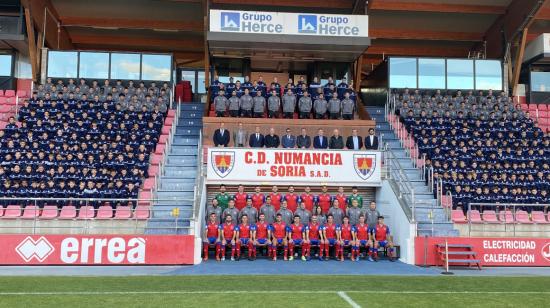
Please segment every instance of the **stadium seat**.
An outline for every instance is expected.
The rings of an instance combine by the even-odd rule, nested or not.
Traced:
[[[536,111],[537,109],[537,105],[535,104],[531,104],[530,103],[529,108],[528,110],[532,113]]]
[[[17,97],[22,98],[27,97],[27,92],[23,90],[17,90],[16,95]]]
[[[470,222],[473,223],[482,223],[482,221],[480,213],[478,210],[472,210],[468,212]]]
[[[538,116],[539,120],[542,118],[548,118],[549,116],[549,112],[544,110],[543,112],[543,110],[539,110],[538,112]]]
[[[138,205],[135,210],[134,213],[134,217],[139,220],[145,220],[149,218],[150,216],[150,206]]]
[[[4,95],[6,97],[15,97],[16,95],[16,94],[14,90],[5,90]]]
[[[452,197],[448,195],[445,195],[441,196],[441,203],[442,207],[448,208],[452,207]]]
[[[483,222],[488,223],[497,223],[499,222],[497,218],[496,212],[493,210],[484,210],[482,216]]]
[[[538,104],[538,106],[537,107],[539,111],[544,111],[548,110],[548,105],[546,104]]]
[[[158,175],[159,175],[159,166],[157,165],[152,165],[148,167],[148,172],[147,172],[149,177],[154,177]]]
[[[151,156],[151,166],[158,166],[162,161],[163,156],[158,154],[154,154],[152,155]]]
[[[24,208],[22,218],[25,219],[35,219],[40,216],[40,210],[34,205],[28,205]]]
[[[540,127],[544,127],[548,126],[549,122],[549,119],[547,118],[541,118],[539,117],[537,121],[537,122]]]
[[[1,88],[0,90],[0,97],[3,97],[4,96],[4,92]]]
[[[451,215],[452,221],[455,223],[466,223],[467,221],[467,219],[462,210],[452,210]]]
[[[3,105],[7,103],[7,98],[5,97],[0,97],[0,105]]]
[[[170,110],[168,110],[167,117],[170,118],[174,118],[176,114],[176,110],[172,109]]]
[[[143,183],[143,189],[146,190],[152,190],[154,187],[155,183],[155,179],[152,177],[145,179]]]
[[[138,195],[138,205],[149,205],[153,202],[152,201],[153,196],[151,191],[149,190],[141,190]]]
[[[164,135],[164,134],[160,136],[159,139],[158,144],[166,144],[169,136],[168,135]]]
[[[96,219],[111,219],[113,216],[113,210],[111,206],[109,205],[103,205],[98,208]]]
[[[131,207],[127,206],[118,206],[116,209],[115,215],[115,219],[131,219],[132,217],[132,212]]]
[[[524,112],[525,111],[529,110],[529,105],[527,104],[521,104],[521,108]]]
[[[158,154],[164,154],[165,144],[159,144],[156,146],[155,153]]]
[[[57,206],[53,205],[45,205],[42,211],[40,218],[43,219],[53,219],[58,217],[58,210]]]
[[[172,126],[168,126],[164,125],[161,131],[162,136],[163,135],[168,135],[170,133],[171,127]]]
[[[546,215],[541,211],[532,211],[531,216],[531,218],[534,223],[541,224],[546,224],[550,223],[546,218]]]
[[[18,218],[21,216],[22,210],[20,206],[18,205],[8,205],[4,213],[4,218],[12,219],[14,218]]]
[[[171,126],[173,124],[174,120],[174,118],[166,118],[164,123],[165,127],[166,125]]]
[[[514,223],[515,221],[514,216],[511,210],[507,210],[505,211],[500,211],[498,215],[500,222],[507,223]]]
[[[79,208],[78,218],[81,219],[92,219],[94,218],[96,213],[95,209],[91,206],[83,206]]]
[[[75,207],[71,205],[67,205],[62,207],[60,212],[59,217],[61,219],[73,219],[77,217],[77,211]]]
[[[534,222],[529,219],[529,215],[526,211],[520,210],[516,212],[516,216],[515,218],[518,223],[532,223]]]

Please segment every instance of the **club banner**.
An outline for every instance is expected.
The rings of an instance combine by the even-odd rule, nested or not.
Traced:
[[[415,263],[418,265],[442,265],[442,261],[436,251],[436,245],[445,243],[445,239],[449,245],[454,244],[464,244],[471,245],[473,250],[476,254],[475,259],[480,260],[482,266],[550,266],[550,238],[486,238],[454,237],[450,238],[432,237],[427,238],[421,237],[417,237],[415,241],[415,250],[416,254]]]
[[[310,183],[320,185],[346,185],[379,186],[381,182],[381,152],[377,151],[312,150],[292,149],[254,149],[232,148],[209,148],[208,152],[207,183],[212,184],[224,183],[229,184],[262,184],[266,185],[277,184],[288,185],[300,183]]]
[[[0,235],[0,265],[160,265],[193,264],[194,236],[177,236],[169,235],[165,236],[123,235]]]
[[[332,36],[359,37],[368,37],[368,15],[346,15],[324,14],[297,13],[251,11],[210,10],[210,31],[217,32],[249,33],[266,34],[293,35]]]

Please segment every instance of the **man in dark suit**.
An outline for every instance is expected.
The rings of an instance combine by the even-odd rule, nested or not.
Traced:
[[[225,128],[225,123],[221,122],[223,123],[220,123],[220,128],[215,130],[213,138],[214,144],[217,147],[227,147],[230,141],[230,132],[226,129]]]
[[[264,137],[264,141],[266,149],[267,148],[278,148],[280,143],[280,141],[279,136],[275,134],[275,130],[272,126],[272,128],[270,128],[270,133]]]
[[[305,149],[309,149],[311,146],[311,137],[307,135],[307,132],[305,128],[303,128],[301,129],[301,133],[296,139],[296,144],[297,148]]]
[[[338,129],[334,129],[333,134],[330,138],[329,143],[329,148],[332,149],[342,149],[344,148],[344,144],[342,136],[339,135],[339,131]]]
[[[255,133],[250,135],[249,140],[249,146],[252,148],[260,148],[264,147],[265,143],[264,134],[263,136],[260,132],[260,127],[258,126],[256,126],[255,131]]]
[[[318,131],[318,135],[314,137],[313,143],[313,147],[316,149],[327,149],[328,147],[328,138],[324,136],[324,132],[323,129],[319,129]]]
[[[359,150],[363,148],[363,140],[361,136],[358,136],[358,132],[357,129],[353,129],[352,132],[352,136],[348,136],[346,142],[346,148],[352,150]]]
[[[368,135],[365,139],[365,148],[368,150],[378,150],[379,145],[378,138],[375,134],[375,132],[374,128],[370,128],[369,131],[369,137]]]
[[[296,146],[296,137],[291,134],[291,132],[290,128],[287,128],[286,130],[286,134],[281,137],[281,144],[283,148],[295,148]]]

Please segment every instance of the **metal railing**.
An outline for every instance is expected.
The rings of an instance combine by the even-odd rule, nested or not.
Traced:
[[[550,204],[528,204],[510,203],[506,204],[494,203],[468,203],[468,211],[466,216],[468,228],[468,236],[471,236],[472,232],[477,232],[502,234],[508,236],[518,237],[523,236],[523,237],[532,236],[538,237],[542,236],[546,237],[550,236],[550,228],[541,228],[547,224],[538,225],[534,220],[530,223],[522,223],[517,221],[517,216],[518,212],[525,211],[524,215],[531,219],[534,211],[550,207]],[[484,209],[480,213],[482,217],[485,211],[490,210],[495,212],[497,221],[484,221],[472,223],[471,218],[472,212],[472,208]],[[544,219],[547,220],[547,214],[541,211]],[[485,228],[490,225],[492,228]],[[534,227],[529,228],[529,226],[538,226]]]
[[[67,198],[0,198],[0,202],[5,206],[0,208],[0,233],[63,233],[67,232],[80,234],[109,233],[142,234],[146,232],[152,233],[156,230],[167,230],[171,233],[177,233],[183,229],[187,230],[191,228],[190,223],[192,217],[182,217],[179,205],[192,204],[192,199],[165,198],[161,199],[155,198],[145,199]],[[153,220],[173,221],[173,225],[156,227],[148,225]],[[151,205],[155,203],[174,204],[171,209],[158,209]],[[119,209],[122,214],[116,214]]]
[[[404,169],[400,164],[399,159],[391,149],[386,144],[385,149],[385,164],[388,168],[388,178],[392,180],[397,184],[398,192],[398,199],[404,200],[407,205],[411,207],[412,213],[412,222],[416,222],[415,213],[415,195],[414,188]]]

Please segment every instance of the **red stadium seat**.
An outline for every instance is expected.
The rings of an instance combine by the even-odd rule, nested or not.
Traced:
[[[111,206],[109,205],[103,205],[105,206],[100,206],[98,209],[96,219],[111,219],[113,216],[113,210]]]
[[[24,208],[22,218],[25,219],[36,219],[40,214],[40,210],[34,205],[28,205]]]
[[[538,104],[538,110],[541,111],[541,110],[544,111],[548,110],[548,105],[546,104]]]
[[[132,212],[131,207],[127,206],[118,206],[116,209],[115,215],[115,219],[131,219],[132,217]]]
[[[550,222],[548,222],[544,213],[545,212],[539,211],[532,211],[531,216],[533,222],[539,224],[546,224],[550,223]]]
[[[159,173],[159,166],[157,165],[152,165],[148,167],[148,172],[147,172],[149,177],[154,177],[158,175]]]
[[[8,205],[4,213],[4,218],[11,218],[11,219],[20,217],[22,212],[21,207],[18,205]]]
[[[161,163],[163,156],[159,154],[153,154],[151,157],[151,165],[153,165],[157,166]]]
[[[174,122],[174,118],[166,118],[165,123],[164,121],[164,125],[166,125],[171,126],[173,123]]]
[[[540,127],[544,127],[548,126],[549,122],[549,119],[547,118],[539,118],[537,122]]]
[[[497,223],[499,222],[497,218],[496,212],[493,210],[484,210],[482,215],[483,221],[483,222],[490,223]]]
[[[468,212],[470,222],[473,223],[481,223],[482,221],[480,213],[478,210],[472,210]]]
[[[170,109],[169,111],[168,109],[167,117],[170,118],[174,118],[176,114],[176,110],[172,109]]]
[[[448,195],[445,195],[441,196],[441,203],[442,207],[448,208],[452,207],[452,197]]]
[[[498,216],[500,221],[506,223],[514,223],[515,221],[513,214],[511,210],[507,210],[505,211],[500,211]]]
[[[4,96],[4,92],[1,88],[0,90],[0,97],[3,97]]]
[[[539,120],[541,118],[548,118],[549,116],[549,112],[544,110],[539,110],[538,112],[538,116]]]
[[[79,211],[78,216],[79,219],[93,219],[95,216],[95,209],[91,206],[82,206]]]
[[[534,222],[529,219],[529,215],[526,211],[520,210],[516,212],[516,218],[515,216],[516,222],[521,223],[532,223]]]
[[[1,218],[4,214],[5,210],[3,207],[0,207],[0,216]]]
[[[163,135],[168,135],[170,133],[171,127],[171,126],[164,125],[161,131],[162,136]]]
[[[166,134],[164,134],[160,136],[159,139],[158,144],[166,144],[169,136]]]
[[[530,103],[529,108],[528,110],[532,113],[536,111],[537,109],[537,105],[535,104],[531,104]]]
[[[60,219],[72,219],[76,218],[77,214],[76,208],[74,206],[70,205],[68,206],[63,206],[61,209],[59,216]]]
[[[143,183],[143,189],[146,190],[152,190],[154,188],[155,182],[155,178],[151,177],[146,179],[145,179]]]
[[[0,97],[0,105],[3,105],[7,103],[7,98],[5,97]]]
[[[452,210],[451,215],[452,221],[455,223],[466,223],[467,221],[467,219],[462,210]]]
[[[521,108],[524,112],[525,111],[529,110],[529,105],[527,104],[521,104]]]
[[[14,90],[5,90],[4,96],[7,97],[15,97],[16,94]]]
[[[16,95],[17,96],[21,98],[27,97],[27,95],[26,91],[22,90],[17,90]]]
[[[160,155],[164,154],[165,144],[157,144],[155,151],[156,154],[162,154]]]
[[[45,205],[43,209],[40,217],[42,218],[40,219],[53,219],[58,217],[58,210],[57,206],[53,205]]]
[[[134,217],[139,220],[145,220],[149,218],[150,216],[150,206],[138,205],[135,210],[134,213]]]

